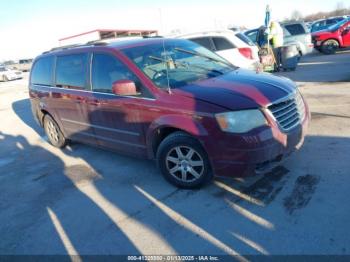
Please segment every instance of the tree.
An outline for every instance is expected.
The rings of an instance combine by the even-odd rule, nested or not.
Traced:
[[[337,16],[341,16],[346,14],[347,10],[345,7],[344,3],[342,2],[337,2],[335,12],[334,10],[334,15]]]
[[[336,7],[335,11],[336,10],[344,10],[345,8],[345,6],[343,2],[337,2]]]

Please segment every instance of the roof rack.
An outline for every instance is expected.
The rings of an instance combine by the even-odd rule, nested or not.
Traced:
[[[146,39],[147,38],[165,38],[162,36],[158,36],[160,35],[155,36],[151,36],[145,35],[141,37]]]
[[[147,38],[163,38],[163,36],[141,36],[143,37],[135,36],[132,36],[128,37],[115,38],[107,39],[101,39],[85,42],[87,43],[79,44],[74,44],[56,47],[53,48],[47,51],[43,52],[43,54],[46,54],[55,51],[64,50],[78,47],[91,46],[103,46],[108,44],[112,42],[123,41],[138,38],[138,39]]]
[[[100,40],[96,40],[94,41],[90,41],[86,43],[82,44],[75,44],[67,45],[63,46],[55,47],[47,51],[43,52],[43,54],[49,53],[55,51],[64,50],[79,47],[89,46],[94,45],[107,45],[108,43]]]

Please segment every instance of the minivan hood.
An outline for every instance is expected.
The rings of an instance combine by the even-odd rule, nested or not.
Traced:
[[[225,108],[231,110],[240,110],[261,107],[265,107],[271,103],[288,95],[295,91],[296,87],[295,83],[284,77],[279,77],[266,73],[257,73],[253,71],[242,69],[238,69],[221,76],[199,81],[183,87],[173,90],[176,94],[211,103]]]

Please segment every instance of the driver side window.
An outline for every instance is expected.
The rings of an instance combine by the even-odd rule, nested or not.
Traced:
[[[137,89],[137,93],[139,93],[142,97],[142,87],[141,83],[135,75],[122,63],[113,56],[108,54],[94,53],[92,63],[92,90],[95,92],[108,93],[112,93],[112,85],[115,81],[124,80],[129,80],[134,81]]]

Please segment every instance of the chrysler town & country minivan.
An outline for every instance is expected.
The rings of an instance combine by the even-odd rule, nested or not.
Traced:
[[[44,53],[35,59],[30,78],[29,91],[33,113],[37,121],[44,129],[51,144],[57,147],[63,147],[70,141],[77,141],[94,145],[122,153],[143,158],[156,159],[159,168],[166,179],[178,187],[189,188],[199,187],[215,176],[235,177],[267,172],[292,152],[301,146],[310,117],[308,107],[295,84],[286,78],[245,70],[235,67],[219,56],[191,41],[181,39],[141,38],[105,43],[101,42],[58,48]]]

